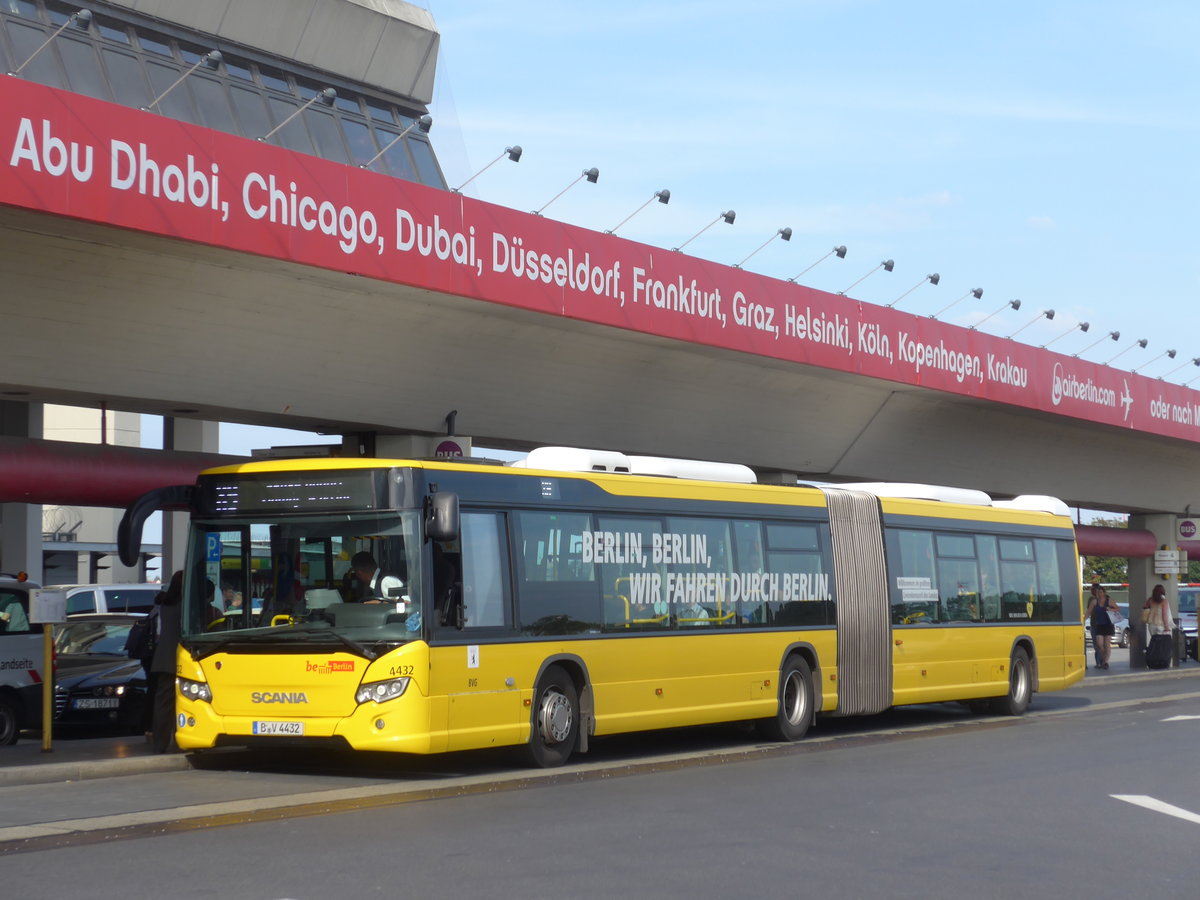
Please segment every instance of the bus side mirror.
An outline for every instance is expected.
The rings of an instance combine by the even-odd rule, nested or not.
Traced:
[[[427,501],[425,525],[427,539],[444,542],[457,540],[459,529],[459,499],[456,493],[448,492],[439,492],[431,495]]]
[[[161,509],[187,509],[191,508],[194,485],[172,485],[150,491],[137,498],[126,510],[118,526],[117,536],[119,557],[123,565],[133,567],[139,562],[144,524],[147,518],[154,512]]]

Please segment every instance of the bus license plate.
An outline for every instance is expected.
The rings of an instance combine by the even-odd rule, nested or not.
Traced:
[[[297,721],[253,721],[253,735],[276,735],[299,736],[304,735],[304,723]]]

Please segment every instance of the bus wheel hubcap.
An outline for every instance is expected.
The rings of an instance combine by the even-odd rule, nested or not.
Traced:
[[[544,742],[548,745],[560,743],[566,740],[571,730],[573,718],[569,700],[564,694],[551,690],[544,695],[540,706],[538,719],[539,731]]]
[[[1023,702],[1029,690],[1029,677],[1027,672],[1024,667],[1019,666],[1017,671],[1014,675],[1014,687],[1013,691],[1014,697],[1018,702]]]
[[[792,671],[788,677],[784,692],[784,713],[788,722],[794,725],[800,722],[806,710],[806,693],[799,674]]]

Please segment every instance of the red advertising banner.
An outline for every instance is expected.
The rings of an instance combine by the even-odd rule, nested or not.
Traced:
[[[937,321],[573,226],[152,114],[9,78],[0,101],[0,204],[88,220],[514,307],[845,372],[1193,441],[1200,441],[1200,392]]]

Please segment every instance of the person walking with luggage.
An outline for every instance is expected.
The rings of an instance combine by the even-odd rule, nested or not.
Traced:
[[[1094,582],[1091,587],[1091,594],[1085,615],[1089,620],[1095,655],[1096,668],[1108,669],[1111,652],[1111,641],[1115,631],[1115,623],[1119,617],[1119,608],[1100,584]]]
[[[1147,600],[1142,611],[1142,619],[1147,628],[1148,637],[1146,655],[1146,660],[1148,668],[1165,668],[1170,665],[1172,657],[1172,634],[1173,624],[1164,586],[1160,584],[1155,586],[1151,595]]]

